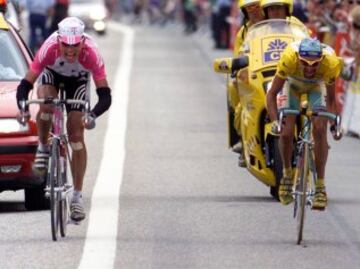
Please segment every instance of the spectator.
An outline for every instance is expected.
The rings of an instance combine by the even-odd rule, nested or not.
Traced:
[[[30,30],[29,43],[29,47],[32,52],[35,53],[36,48],[40,46],[43,41],[47,38],[48,34],[46,27],[46,23],[52,10],[54,4],[54,0],[21,0],[20,5],[22,10],[27,9],[29,13],[29,24]],[[40,37],[37,36],[37,31],[41,32],[40,33]]]
[[[294,7],[293,16],[297,17],[298,19],[304,23],[306,23],[308,22],[308,18],[306,12],[305,6],[302,0],[294,0]]]
[[[215,4],[216,8],[217,11],[218,9],[217,20],[217,24],[215,27],[215,38],[216,48],[221,49],[228,49],[230,46],[230,42],[231,38],[230,33],[230,24],[227,20],[229,16],[230,17],[232,1],[230,0],[216,0]]]
[[[196,9],[196,5],[195,0],[182,0],[184,18],[185,30],[184,28],[185,33],[190,34],[198,30],[197,22]]]
[[[68,10],[70,2],[70,0],[54,0],[56,1],[54,7],[51,26],[49,32],[52,33],[58,29],[58,25],[62,20],[68,16]]]

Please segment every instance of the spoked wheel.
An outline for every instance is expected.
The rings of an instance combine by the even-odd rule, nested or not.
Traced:
[[[296,215],[297,223],[297,234],[298,232],[297,241],[298,246],[302,242],[303,236],[304,224],[307,199],[307,189],[309,173],[309,148],[306,143],[304,146],[303,157],[299,159],[301,159],[301,164],[299,168],[300,170],[300,179],[297,185],[295,197],[296,197],[295,204]]]
[[[65,188],[62,192],[63,194],[61,198],[62,198],[59,204],[59,208],[60,226],[60,235],[63,237],[67,236],[66,235],[68,219],[69,219],[69,199],[67,193]],[[67,162],[66,157],[61,157],[61,186],[65,187],[66,189],[67,183]]]
[[[59,204],[61,200],[61,194],[57,191],[59,182],[59,151],[56,140],[53,140],[52,149],[52,154],[50,160],[50,166],[48,175],[50,184],[50,198],[51,220],[51,227],[52,237],[53,241],[57,241],[58,232],[59,228],[59,215],[60,209]]]

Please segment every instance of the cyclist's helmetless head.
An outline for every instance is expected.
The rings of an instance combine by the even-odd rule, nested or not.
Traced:
[[[68,17],[61,21],[58,25],[59,30],[58,31],[58,41],[60,46],[60,50],[62,55],[68,62],[72,63],[76,61],[82,48],[85,37],[84,36],[84,32],[85,26],[83,22],[79,19],[75,17]]]

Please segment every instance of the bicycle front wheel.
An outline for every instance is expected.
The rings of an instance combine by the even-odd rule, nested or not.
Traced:
[[[296,192],[297,214],[297,243],[298,245],[302,242],[305,219],[305,215],[307,198],[307,189],[309,173],[309,145],[304,143],[304,146],[300,162],[301,162],[299,167],[300,173],[300,179],[296,187]]]
[[[60,227],[60,235],[63,237],[67,236],[66,235],[68,219],[69,219],[69,199],[68,190],[66,189],[68,185],[67,184],[68,180],[67,179],[67,160],[66,156],[62,156],[60,157],[61,161],[61,166],[60,181],[60,185],[64,188],[61,195],[61,200],[59,204],[59,215],[60,221],[59,219]]]
[[[59,150],[59,143],[55,138],[52,142],[50,162],[50,166],[48,172],[48,177],[50,185],[50,198],[51,220],[51,227],[52,237],[53,241],[57,241],[59,226],[59,203],[61,199],[60,194],[58,190],[59,184],[59,170],[60,166],[59,163],[60,159]]]

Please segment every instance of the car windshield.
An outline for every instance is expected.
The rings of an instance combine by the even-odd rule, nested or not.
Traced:
[[[257,37],[261,37],[270,35],[283,34],[290,35],[298,39],[302,39],[309,36],[308,29],[304,25],[286,20],[278,19],[272,19],[270,20],[265,20],[255,24],[249,28],[246,38],[244,43],[246,43]]]
[[[21,80],[25,75],[27,69],[27,65],[22,53],[10,31],[4,30],[0,30],[0,46],[1,50],[0,65],[0,80],[11,81]]]

